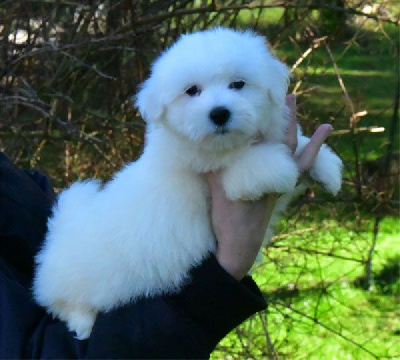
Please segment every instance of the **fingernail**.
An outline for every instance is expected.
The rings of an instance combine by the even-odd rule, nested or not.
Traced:
[[[330,124],[324,124],[319,127],[322,128],[324,132],[329,134],[332,130],[333,132],[333,126]]]
[[[330,134],[334,129],[333,126],[329,124],[328,128],[327,126],[327,132],[329,136]]]

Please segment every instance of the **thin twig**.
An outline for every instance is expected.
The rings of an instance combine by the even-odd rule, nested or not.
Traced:
[[[291,245],[292,246],[272,245],[269,247],[285,250],[290,250],[288,251],[294,250],[298,250],[307,253],[321,255],[340,259],[350,261],[358,262],[364,264],[366,260],[360,259],[358,259],[340,255],[330,252],[326,252],[315,249],[307,248],[300,247]]]
[[[323,37],[313,40],[313,42],[312,46],[307,49],[298,59],[292,67],[291,66],[290,72],[293,72],[304,60],[312,51],[318,48],[321,44],[321,43],[327,39],[327,36],[323,36]]]

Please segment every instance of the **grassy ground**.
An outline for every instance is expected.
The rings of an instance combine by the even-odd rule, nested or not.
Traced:
[[[268,256],[255,269],[253,275],[269,303],[268,311],[254,317],[233,332],[223,340],[213,355],[213,359],[226,358],[240,359],[249,358],[266,358],[269,352],[268,342],[280,358],[297,359],[353,359],[400,358],[399,334],[400,330],[399,287],[400,283],[398,278],[400,257],[398,253],[400,226],[397,218],[387,218],[382,223],[373,260],[374,286],[369,290],[365,290],[365,266],[357,260],[364,260],[372,240],[371,227],[366,222],[360,232],[349,231],[353,224],[339,224],[332,221],[323,223],[307,223],[308,228],[314,228],[299,235],[293,235],[277,243],[279,247],[269,249]],[[299,251],[289,250],[289,246],[304,249]],[[326,254],[312,253],[313,248]],[[303,226],[298,226],[291,231],[299,230]]]

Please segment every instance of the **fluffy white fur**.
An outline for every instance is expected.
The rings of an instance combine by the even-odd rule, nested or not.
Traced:
[[[272,225],[295,193],[298,171],[288,148],[283,142],[288,110],[285,104],[289,75],[287,68],[270,53],[264,38],[249,31],[241,32],[219,28],[183,36],[154,63],[150,77],[143,85],[137,96],[137,105],[148,124],[145,151],[138,161],[128,165],[103,187],[98,181],[77,182],[62,192],[48,222],[48,231],[43,247],[36,258],[37,265],[34,283],[35,300],[54,315],[67,322],[69,328],[81,339],[89,337],[98,311],[107,311],[143,296],[151,296],[176,291],[188,278],[188,270],[216,249],[216,242],[210,225],[208,189],[202,175],[205,171],[222,170],[224,188],[230,199],[256,199],[268,192],[286,193],[279,202],[266,237],[272,235]],[[310,173],[313,178],[322,183],[327,190],[336,195],[341,185],[341,161],[327,146],[323,146]],[[232,113],[226,126],[219,127],[210,120],[210,110],[222,105]],[[202,93],[191,97],[184,91],[196,84]],[[234,89],[230,84],[236,81],[244,81],[243,89]],[[309,140],[300,134],[298,152]],[[254,145],[254,141],[262,134],[266,142]]]

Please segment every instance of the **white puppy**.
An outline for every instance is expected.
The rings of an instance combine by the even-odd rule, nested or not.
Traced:
[[[177,291],[188,278],[188,271],[216,249],[216,241],[210,225],[208,188],[202,175],[205,171],[222,170],[224,188],[229,199],[257,199],[263,194],[272,192],[285,193],[277,207],[277,212],[282,210],[293,194],[299,173],[289,149],[283,142],[287,121],[288,110],[285,104],[289,75],[287,68],[270,53],[264,38],[249,31],[241,32],[219,28],[183,36],[154,63],[150,78],[145,82],[137,96],[137,105],[148,124],[145,150],[139,160],[128,165],[103,187],[98,181],[77,182],[61,193],[48,224],[48,232],[43,247],[36,258],[37,266],[34,282],[34,294],[36,301],[54,315],[67,322],[69,330],[75,331],[79,340],[89,337],[98,311],[107,311],[143,296],[152,296]],[[323,145],[310,175],[323,184],[331,193],[336,194],[341,187],[341,160]],[[300,135],[298,151],[309,141]],[[254,140],[262,135],[266,142],[254,145]]]

